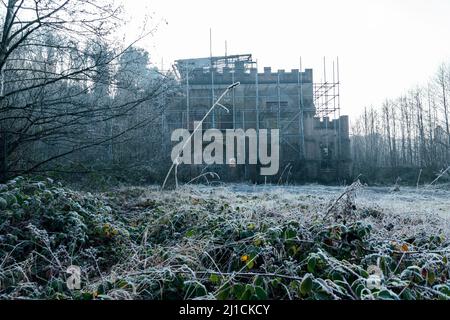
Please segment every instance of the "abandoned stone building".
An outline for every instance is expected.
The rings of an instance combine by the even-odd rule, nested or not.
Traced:
[[[200,121],[216,100],[230,84],[240,82],[240,85],[226,95],[221,102],[229,111],[216,107],[204,122],[202,129],[216,128],[220,130],[241,128],[245,130],[252,128],[257,129],[280,129],[280,173],[274,177],[257,177],[255,166],[243,165],[235,167],[213,168],[220,171],[224,180],[249,180],[277,182],[282,181],[314,181],[331,182],[345,179],[351,174],[351,166],[348,116],[341,116],[339,102],[339,81],[336,77],[334,66],[332,81],[314,82],[312,69],[286,71],[282,70],[272,71],[270,67],[265,67],[262,72],[258,72],[257,65],[250,54],[228,56],[177,60],[174,67],[180,86],[180,94],[165,112],[165,131],[169,133],[176,128],[194,129],[194,121]],[[191,169],[190,175],[194,176],[200,172],[202,168]]]

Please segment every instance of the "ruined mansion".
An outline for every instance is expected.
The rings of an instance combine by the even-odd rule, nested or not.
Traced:
[[[178,60],[173,67],[178,79],[179,93],[166,110],[164,116],[164,130],[167,134],[165,141],[170,141],[170,131],[180,128],[194,129],[194,121],[200,121],[216,100],[231,84],[238,82],[241,84],[226,95],[221,102],[230,112],[226,112],[223,108],[215,108],[203,123],[202,130],[213,128],[221,130],[232,129],[280,129],[280,169],[278,175],[270,178],[258,177],[256,165],[218,166],[207,170],[218,172],[222,180],[263,182],[269,179],[271,183],[290,181],[308,181],[335,182],[347,179],[351,173],[349,126],[348,116],[340,115],[339,81],[338,68],[333,67],[333,74],[329,81],[324,79],[319,83],[314,82],[312,69],[293,69],[289,72],[282,70],[272,71],[270,67],[265,67],[262,72],[258,72],[257,65],[250,54]],[[187,179],[195,177],[207,169],[203,166],[189,166],[183,170]]]

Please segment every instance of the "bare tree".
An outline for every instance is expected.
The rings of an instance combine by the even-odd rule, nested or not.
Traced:
[[[411,90],[406,94],[394,100],[386,100],[381,107],[379,112],[374,108],[365,108],[360,118],[356,120],[354,130],[358,135],[353,137],[353,150],[361,152],[364,150],[364,156],[354,157],[355,167],[367,171],[374,171],[385,166],[389,169],[411,168],[426,169],[428,173],[432,171],[436,172],[447,167],[450,162],[450,146],[448,97],[450,89],[450,66],[442,65],[437,71],[436,76],[424,87],[417,87]]]
[[[441,65],[438,71],[437,77],[436,81],[438,86],[440,87],[441,93],[441,100],[443,111],[443,117],[444,115],[446,133],[448,138],[447,143],[447,152],[450,157],[450,132],[449,111],[447,98],[448,84],[448,72],[446,69],[445,65]]]
[[[114,33],[122,22],[120,18],[121,8],[110,1],[96,0],[9,0],[2,4],[6,12],[2,18],[0,53],[0,71],[1,77],[0,102],[0,182],[17,174],[29,173],[44,168],[55,161],[81,151],[106,145],[112,146],[113,141],[119,142],[131,131],[140,129],[156,119],[157,113],[148,112],[132,122],[121,120],[122,125],[113,127],[113,119],[126,119],[144,106],[150,109],[156,107],[152,102],[160,94],[167,77],[160,75],[154,83],[126,89],[133,92],[126,100],[114,98],[118,88],[116,77],[119,59],[134,43],[124,46],[122,42],[117,40]]]

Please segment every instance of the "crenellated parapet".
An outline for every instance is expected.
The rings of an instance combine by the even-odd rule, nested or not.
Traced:
[[[349,120],[348,116],[344,115],[336,119],[331,119],[331,121],[329,117],[318,118],[314,118],[314,129],[319,130],[327,130],[325,129],[334,130],[341,130],[341,132],[348,132],[349,126]]]
[[[243,84],[255,84],[257,80],[259,84],[270,84],[277,83],[288,84],[286,83],[295,84],[311,84],[313,81],[313,73],[312,69],[307,69],[303,72],[301,72],[297,69],[292,69],[289,73],[282,69],[272,73],[271,67],[265,67],[263,72],[257,74],[257,69],[255,68],[241,70],[225,67],[220,70],[204,68],[199,68],[192,70],[188,73],[184,74],[185,76],[189,76],[189,83],[193,85],[198,84],[211,84],[212,80],[216,84],[227,84],[240,81]]]

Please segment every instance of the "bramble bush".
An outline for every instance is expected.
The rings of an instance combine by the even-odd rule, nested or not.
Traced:
[[[407,214],[383,212],[373,208],[357,208],[351,202],[355,195],[344,197],[331,206],[323,199],[300,195],[291,199],[277,193],[238,193],[222,187],[184,187],[178,190],[162,192],[153,187],[126,188],[95,195],[71,190],[51,180],[37,181],[19,177],[0,187],[0,299],[26,298],[41,299],[393,299],[450,299],[449,260],[450,251],[446,231],[438,228],[440,224],[436,217],[420,221],[424,227],[405,232],[405,227],[417,225],[418,219]],[[66,268],[76,264],[82,269],[81,290],[68,290]],[[333,208],[329,215],[326,208]]]

